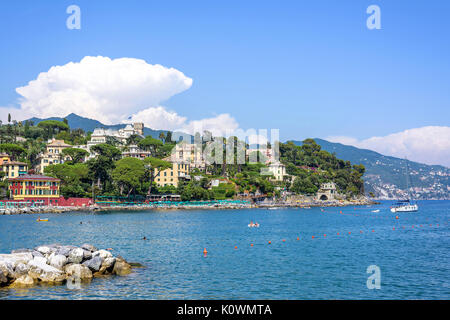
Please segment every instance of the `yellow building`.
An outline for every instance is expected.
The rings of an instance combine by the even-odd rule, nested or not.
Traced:
[[[0,166],[5,162],[7,162],[11,161],[11,160],[9,155],[5,153],[0,153]]]
[[[180,179],[189,179],[190,169],[190,165],[185,163],[173,163],[171,168],[158,172],[155,168],[155,181],[158,186],[163,187],[161,186],[171,185],[177,187]]]
[[[68,156],[64,157],[63,158],[61,154],[63,149],[74,147],[71,145],[67,144],[62,140],[58,140],[54,139],[47,145],[45,153],[41,153],[38,157],[39,161],[39,165],[36,167],[36,171],[42,174],[44,173],[44,169],[49,165],[56,164],[61,164],[66,161],[70,161],[72,159]]]
[[[3,179],[4,180],[8,178],[15,178],[28,173],[28,166],[27,164],[23,162],[13,161],[4,161],[0,166],[0,170],[6,173]]]
[[[15,178],[8,179],[9,183],[10,198],[14,200],[28,200],[32,202],[37,201],[43,201],[47,204],[52,203],[56,204],[58,202],[55,200],[60,198],[59,188],[60,186],[60,180],[56,178],[40,175],[30,174],[26,174]]]

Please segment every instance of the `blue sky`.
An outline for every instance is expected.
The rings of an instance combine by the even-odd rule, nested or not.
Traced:
[[[244,128],[279,128],[282,139],[302,139],[308,137],[346,136],[360,140],[426,126],[448,126],[450,117],[450,36],[450,1],[355,1],[91,1],[74,0],[70,1],[41,0],[37,1],[2,1],[0,5],[0,35],[2,42],[0,53],[0,107],[18,106],[19,95],[14,91],[54,66],[80,61],[85,56],[103,56],[113,59],[125,57],[142,59],[149,63],[177,69],[193,80],[192,87],[163,102],[164,106],[189,119],[203,119],[227,112]],[[81,30],[67,30],[66,25],[66,7],[76,3],[81,9]],[[367,8],[371,3],[381,7],[381,30],[370,30],[366,28]]]

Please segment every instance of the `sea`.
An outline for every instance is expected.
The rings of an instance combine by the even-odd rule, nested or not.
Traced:
[[[0,253],[10,253],[13,249],[32,248],[40,245],[58,243],[68,245],[92,244],[98,248],[112,248],[113,255],[120,255],[130,262],[138,262],[145,267],[133,269],[133,273],[124,277],[114,276],[95,279],[78,287],[63,285],[40,285],[25,289],[0,288],[0,299],[64,299],[240,299],[262,299],[285,300],[322,299],[450,299],[450,201],[418,201],[419,211],[414,213],[392,213],[389,209],[393,202],[383,201],[380,205],[336,207],[220,210],[212,209],[87,212],[71,212],[59,214],[39,214],[40,219],[48,218],[49,222],[37,222],[37,215],[22,215],[0,216]],[[259,227],[248,227],[250,222],[258,223]]]

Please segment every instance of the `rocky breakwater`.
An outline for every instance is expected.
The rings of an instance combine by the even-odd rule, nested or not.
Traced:
[[[123,276],[132,272],[132,265],[120,256],[113,256],[111,252],[107,250],[100,250],[89,244],[85,244],[80,247],[65,245],[54,244],[41,246],[31,249],[24,249],[14,250],[9,254],[0,254],[0,287],[23,287],[32,286],[40,283],[53,284],[63,284],[70,281],[71,283],[83,281],[90,281],[92,278],[110,275],[116,275]]]

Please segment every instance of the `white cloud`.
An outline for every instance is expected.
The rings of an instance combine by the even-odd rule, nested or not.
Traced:
[[[127,122],[134,122],[139,121],[144,123],[146,127],[149,127],[153,129],[160,130],[164,129],[173,131],[184,132],[190,134],[195,134],[197,131],[201,133],[206,130],[211,131],[214,136],[224,136],[227,132],[235,130],[239,128],[239,126],[235,119],[228,114],[221,114],[214,117],[197,120],[192,120],[188,121],[187,117],[180,116],[179,114],[174,111],[169,111],[161,106],[153,107],[140,111],[132,116]]]
[[[106,124],[121,122],[132,114],[149,107],[156,106],[174,95],[190,88],[192,84],[192,79],[187,77],[180,71],[159,65],[151,65],[140,59],[129,58],[111,59],[107,57],[93,57],[87,56],[79,62],[71,62],[62,66],[54,66],[47,71],[40,73],[37,79],[30,81],[27,85],[16,89],[21,96],[19,103],[23,112],[39,117],[64,116],[72,112],[85,117],[96,119]]]
[[[239,126],[235,119],[228,114],[220,114],[214,117],[197,120],[190,120],[174,111],[170,111],[159,104],[167,100],[174,95],[190,88],[193,81],[178,70],[158,65],[151,65],[140,59],[129,58],[111,59],[107,57],[93,57],[87,56],[79,62],[71,62],[61,66],[54,66],[47,71],[40,73],[36,79],[31,81],[25,86],[15,89],[22,96],[19,100],[20,108],[0,107],[2,121],[6,120],[8,112],[11,112],[14,119],[23,120],[34,116],[44,118],[57,116],[62,117],[71,113],[98,120],[106,124],[112,124],[136,121],[143,122],[147,127],[158,130],[164,129],[189,133],[202,132],[209,129],[215,135],[223,135],[224,132],[237,129]]]
[[[8,114],[11,114],[11,120],[15,120],[18,121],[26,119],[33,117],[33,114],[27,112],[15,107],[11,107],[10,106],[6,107],[0,107],[0,120],[4,123],[2,124],[6,124],[8,120]]]
[[[409,160],[415,161],[427,164],[438,164],[450,167],[450,127],[446,126],[428,126],[424,127],[411,129],[381,137],[373,137],[360,141],[352,137],[338,136],[327,137],[326,140],[333,142],[337,142],[362,148],[373,150],[382,154],[392,156],[403,158],[406,156]]]

